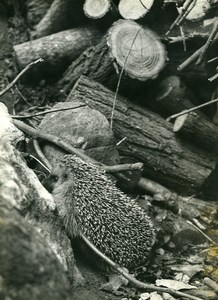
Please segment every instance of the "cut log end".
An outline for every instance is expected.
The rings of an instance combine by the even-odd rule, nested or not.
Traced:
[[[120,0],[118,8],[121,15],[124,19],[129,19],[136,20],[143,17],[150,9],[153,4],[154,0],[143,0],[139,1],[127,0]]]
[[[111,5],[111,1],[109,0],[86,0],[83,8],[85,13],[87,17],[95,19],[103,17],[109,10]]]
[[[183,114],[185,115],[182,115],[176,118],[173,128],[173,132],[177,132],[180,131],[180,130],[185,122],[186,118],[187,120],[188,114]]]
[[[158,36],[150,30],[139,25],[133,21],[125,20],[118,20],[112,27],[108,35],[108,43],[111,50],[111,54],[118,64],[131,78],[136,79],[143,81],[150,79],[155,79],[163,68],[165,66],[166,54],[164,46],[161,43]]]

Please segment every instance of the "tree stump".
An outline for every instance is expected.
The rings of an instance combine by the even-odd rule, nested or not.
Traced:
[[[117,141],[127,138],[118,147],[120,154],[128,157],[132,157],[139,161],[143,162],[145,166],[145,175],[150,178],[159,182],[169,188],[183,194],[188,194],[195,193],[200,187],[205,179],[209,174],[214,166],[216,161],[216,156],[211,155],[179,138],[175,137],[172,129],[172,125],[154,113],[146,109],[128,101],[122,97],[118,96],[116,102],[113,120],[113,130]],[[101,85],[82,76],[78,81],[66,101],[78,101],[98,110],[105,115],[109,121],[111,118],[112,107],[114,102],[114,93]]]
[[[81,75],[85,75],[108,86],[116,86],[120,72],[124,71],[130,78],[142,81],[156,78],[165,65],[166,55],[164,46],[161,43],[158,36],[151,30],[143,27],[133,21],[125,20],[120,20],[115,22],[108,32],[96,46],[88,48],[76,61],[71,64],[65,73],[63,78],[59,83],[66,93],[71,89],[76,81]],[[121,81],[124,81],[123,76]]]

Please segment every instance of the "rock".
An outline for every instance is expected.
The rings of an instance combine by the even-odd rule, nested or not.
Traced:
[[[21,300],[38,299],[70,299],[70,285],[63,267],[52,250],[47,243],[41,234],[36,231],[30,223],[26,221],[12,205],[13,202],[23,194],[19,192],[18,185],[14,194],[7,195],[8,187],[8,182],[7,178],[3,181],[1,175],[0,204],[0,291],[0,295],[1,299]],[[8,181],[14,182],[14,188],[16,185],[16,178],[13,178],[13,167],[8,163],[0,159],[1,167],[4,163],[4,169],[10,171],[11,176]]]
[[[92,109],[87,106],[83,106],[83,107],[57,112],[47,114],[39,126],[39,128],[42,132],[52,134],[59,137],[71,145],[77,148],[83,149],[87,155],[98,161],[109,165],[113,165],[119,163],[119,157],[118,152],[115,147],[113,133],[107,120],[103,114],[96,110]],[[52,165],[66,153],[61,149],[54,145],[43,142],[41,145],[46,157],[48,158]],[[61,102],[54,106],[54,108],[77,107],[85,104],[77,102]]]
[[[4,138],[6,140],[16,147],[18,143],[24,141],[24,135],[18,128],[13,125],[13,122],[9,114],[8,115],[8,110],[6,106],[1,102],[0,103],[0,139]]]
[[[8,140],[9,140],[15,145],[20,133],[13,124],[6,109],[2,109],[0,112],[0,120],[7,120],[1,128],[0,137],[0,196],[13,208],[18,209],[29,222],[29,226],[34,225],[35,229],[43,235],[45,240],[51,249],[49,251],[55,253],[64,270],[66,271],[71,282],[74,285],[83,284],[83,279],[75,265],[74,257],[70,241],[67,236],[62,224],[56,213],[56,207],[53,198],[49,192],[42,186],[34,172],[30,169],[28,167],[18,151],[16,150]],[[16,133],[10,137],[6,136],[12,132]],[[40,299],[47,299],[45,296]],[[5,244],[0,243],[0,247]]]

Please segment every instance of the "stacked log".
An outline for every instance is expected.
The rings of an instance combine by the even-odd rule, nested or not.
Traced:
[[[52,74],[55,77],[60,75],[66,68],[70,62],[79,56],[81,52],[89,46],[94,44],[99,38],[99,33],[96,29],[92,28],[76,28],[74,29],[70,29],[31,41],[20,44],[14,46],[14,50],[17,63],[21,69],[25,67],[28,64],[34,61],[40,57],[44,60],[42,64],[38,65],[40,66],[34,70],[34,74],[38,77],[42,78],[47,76],[51,77]]]
[[[154,214],[158,216],[163,207],[170,211],[170,220],[173,224],[169,231],[174,237],[174,241],[184,241],[180,228],[176,230],[178,224],[177,219],[183,224],[183,232],[194,234],[195,229],[189,224],[187,231],[187,220],[192,221],[202,230],[206,229],[208,224],[215,222],[217,211],[216,204],[207,204],[204,200],[217,200],[217,179],[218,129],[215,122],[216,113],[212,124],[213,115],[199,109],[178,117],[173,125],[169,120],[173,119],[172,115],[194,107],[211,96],[214,88],[208,81],[208,71],[204,66],[211,63],[204,57],[208,44],[214,52],[217,39],[216,28],[216,1],[207,1],[207,10],[203,11],[202,1],[164,1],[142,0],[138,1],[122,0],[117,1],[105,0],[47,0],[46,5],[39,1],[40,11],[37,15],[37,23],[31,22],[30,41],[14,46],[14,57],[20,70],[40,57],[45,61],[31,69],[26,77],[33,84],[41,80],[39,89],[50,83],[58,94],[54,101],[59,103],[51,110],[40,113],[48,114],[38,126],[39,120],[32,121],[37,129],[31,127],[20,121],[14,121],[17,127],[34,139],[28,150],[34,145],[34,153],[41,165],[47,155],[47,169],[67,152],[78,155],[104,169],[108,173],[112,169],[119,184],[123,184],[126,189],[138,188],[145,194],[145,198]],[[63,276],[60,281],[66,289],[65,299],[68,295],[69,281],[83,283],[83,279],[75,265],[71,246],[65,229],[55,207],[37,196],[37,189],[29,190],[31,178],[24,173],[20,157],[12,167],[14,176],[22,176],[20,193],[22,203],[30,205],[21,209],[29,223],[22,222],[21,216],[14,213],[14,207],[7,206],[12,213],[11,218],[17,221],[21,232],[26,225],[28,234],[38,239],[31,226],[39,228],[42,235],[42,241],[35,245],[51,251],[51,259],[55,262],[54,275],[58,269],[62,277],[63,269],[67,270],[68,279]],[[201,18],[205,16],[211,17],[214,23],[212,30],[203,28]],[[192,24],[188,19],[197,20],[190,10],[200,5],[201,12],[198,23]],[[10,216],[1,208],[6,204],[0,201],[0,212],[10,224]],[[58,153],[52,162],[49,156],[54,147]],[[28,5],[37,7],[37,1],[27,0]],[[25,81],[21,86],[22,92],[29,88]],[[106,166],[120,161],[126,165]],[[30,117],[22,114],[13,118],[23,118]],[[213,52],[209,59],[216,62]],[[52,148],[46,147],[48,142],[52,143]],[[15,202],[9,191],[10,201]],[[55,291],[55,278],[52,282]],[[140,168],[134,164],[139,161]],[[201,95],[204,89],[206,97]],[[26,181],[27,188],[22,184]],[[14,238],[15,244],[20,243]],[[31,253],[37,253],[31,248]],[[65,113],[59,110],[64,109]]]
[[[72,63],[68,68],[60,82],[60,86],[64,86],[64,90],[67,94],[80,76],[84,75],[104,84],[111,87],[115,87],[117,83],[119,75],[125,73],[129,77],[138,81],[145,81],[156,78],[165,65],[166,55],[165,49],[158,37],[154,32],[147,28],[141,26],[133,21],[123,20],[119,20],[113,24],[108,32],[95,47],[91,47],[84,51],[79,58]],[[128,86],[128,81],[125,86]]]
[[[197,191],[200,187],[215,165],[216,160],[216,156],[211,154],[210,156],[205,152],[187,143],[174,135],[171,124],[152,112],[131,102],[119,96],[116,101],[116,109],[113,116],[113,130],[118,141],[126,137],[125,142],[121,143],[118,148],[119,152],[124,155],[129,157],[133,157],[144,163],[146,175],[153,179],[158,178],[158,181],[164,185],[183,194],[185,193],[189,194]],[[66,101],[80,101],[95,109],[103,113],[110,122],[115,94],[100,84],[82,76],[77,82]]]

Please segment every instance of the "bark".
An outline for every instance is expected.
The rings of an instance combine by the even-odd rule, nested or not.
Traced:
[[[95,1],[95,5],[93,5],[93,1],[91,0],[86,0],[84,6],[84,11],[87,17],[95,19],[103,17],[109,10],[111,6],[111,1],[109,0],[99,0]]]
[[[28,0],[26,1],[27,13],[27,19],[28,25],[31,25],[31,27],[35,26],[45,15],[51,4],[53,0]]]
[[[78,28],[76,29],[72,29],[61,32],[45,37],[24,43],[14,46],[16,60],[18,64],[21,69],[25,67],[28,64],[34,61],[40,57],[44,59],[44,62],[34,69],[31,74],[33,74],[41,79],[46,76],[55,77],[60,73],[65,70],[69,63],[78,57],[83,50],[97,41],[99,37],[99,32],[92,28]]]
[[[144,108],[131,103],[124,98],[118,97],[116,103],[113,119],[113,129],[118,142],[126,136],[126,140],[119,145],[118,149],[121,154],[134,158],[144,163],[146,176],[156,180],[167,187],[183,194],[189,194],[195,192],[199,188],[214,166],[216,158],[212,155],[209,155],[205,152],[192,145],[188,145],[185,141],[174,136],[171,124],[152,112]],[[114,93],[104,87],[100,84],[90,80],[83,75],[78,81],[74,88],[68,97],[66,101],[80,101],[87,104],[92,108],[97,109],[105,115],[109,121],[111,118],[111,113],[114,100]]]
[[[195,143],[201,147],[206,149],[211,152],[218,153],[218,127],[213,124],[209,121],[198,114],[194,112],[193,112],[186,114],[179,117],[175,120],[173,131],[178,134],[190,141]]]
[[[145,81],[149,79],[155,79],[160,71],[164,67],[166,56],[164,47],[160,42],[156,34],[147,28],[143,28],[134,21],[120,20],[115,22],[108,32],[96,46],[88,48],[76,61],[71,64],[65,73],[63,78],[60,82],[61,87],[63,87],[65,92],[68,92],[72,88],[79,76],[85,75],[108,86],[112,87],[116,86],[120,72],[124,71],[129,77],[138,81]],[[121,81],[125,81],[123,77]]]
[[[80,24],[82,24],[83,19],[84,19],[81,2],[80,0],[54,0],[52,4],[45,15],[36,26],[35,28],[35,32],[33,33],[34,37],[41,37],[49,35],[57,32],[62,31],[76,25],[75,19],[79,18],[80,20]]]

